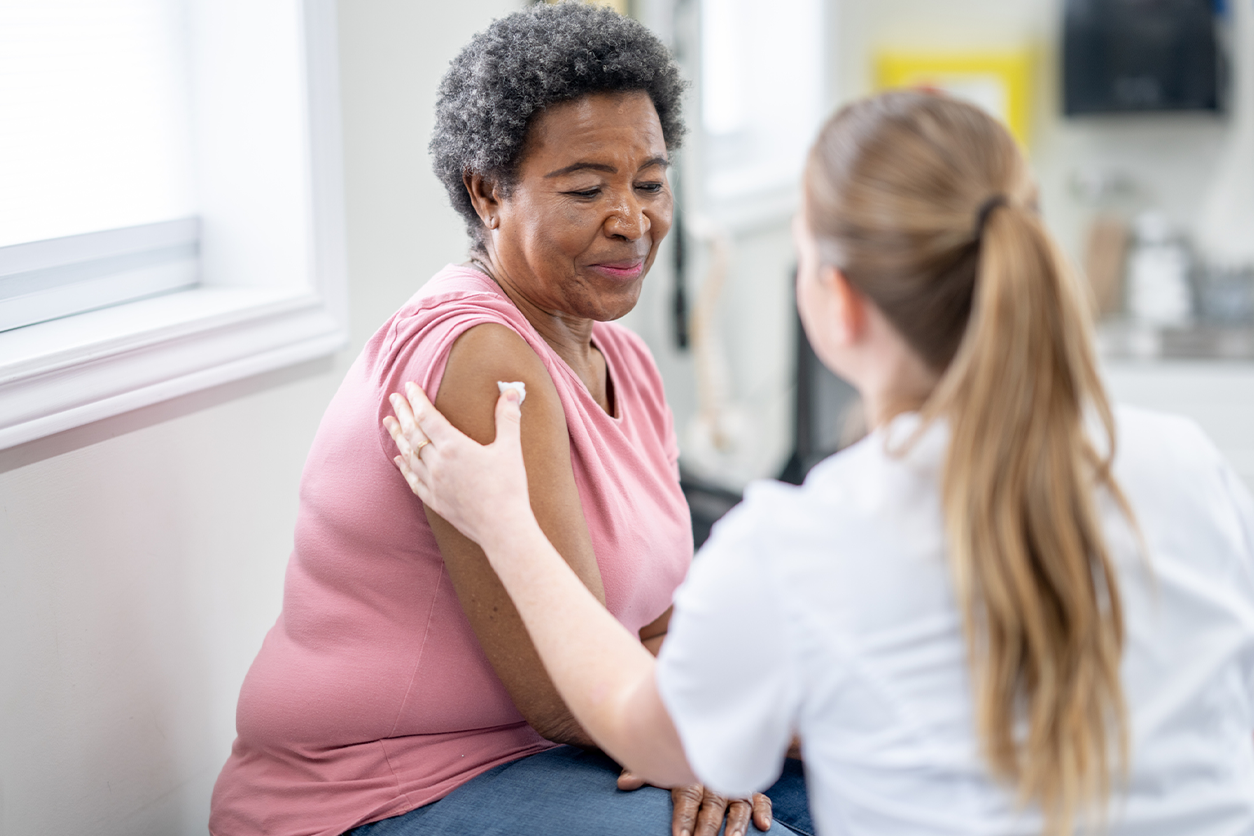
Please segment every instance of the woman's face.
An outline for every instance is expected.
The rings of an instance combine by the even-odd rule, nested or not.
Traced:
[[[668,155],[658,116],[649,96],[643,92],[592,95],[548,107],[534,118],[519,167],[518,181],[510,196],[495,204],[498,226],[488,232],[499,281],[543,311],[601,321],[615,320],[633,309],[644,279],[672,222],[673,200],[667,177]]]

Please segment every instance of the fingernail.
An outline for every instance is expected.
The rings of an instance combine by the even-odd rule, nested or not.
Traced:
[[[394,405],[395,405],[399,402],[400,398],[399,394],[393,392],[389,397],[389,401]]]

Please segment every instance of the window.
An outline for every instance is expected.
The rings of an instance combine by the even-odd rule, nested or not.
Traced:
[[[182,0],[6,0],[0,7],[0,192],[0,247],[190,216],[196,213],[190,102],[190,64]]]
[[[198,238],[190,99],[190,56],[183,0],[8,0],[0,6],[0,300],[0,331],[136,298],[195,285],[198,279]]]
[[[131,42],[111,55],[125,66],[99,74],[142,89],[141,77],[160,75],[140,97],[163,102],[158,117],[142,117],[127,109],[136,148],[156,134],[177,138],[184,130],[191,141],[163,157],[150,149],[131,160],[110,204],[125,204],[122,215],[101,214],[101,201],[86,197],[81,175],[57,185],[60,204],[76,203],[75,210],[38,220],[28,197],[25,212],[0,216],[0,274],[0,322],[11,326],[0,334],[0,449],[178,395],[333,352],[345,342],[346,318],[334,0],[253,3],[246,0],[123,0],[117,8],[146,20],[149,32],[163,28],[181,38],[184,69],[155,69],[160,47],[145,51]],[[79,310],[106,303],[91,295],[118,276],[148,298],[47,320],[55,295],[68,296]],[[104,168],[130,154],[125,133],[100,129],[87,146],[83,171]],[[23,0],[2,7],[0,38],[21,45]],[[37,151],[27,142],[16,163],[0,162],[0,176],[18,184]],[[32,86],[2,77],[0,102],[31,95]],[[89,0],[85,14],[97,36],[112,30],[100,21],[105,0]],[[91,134],[92,113],[64,116],[64,131]],[[0,122],[0,143],[23,149],[18,127]],[[154,188],[142,185],[144,165],[161,172]],[[0,41],[0,69],[16,49]],[[146,208],[135,208],[144,189],[151,192]],[[35,0],[35,6],[53,2],[67,8],[73,0]],[[57,145],[57,159],[71,160],[71,152]],[[105,110],[131,107],[114,98]],[[56,71],[58,60],[48,60],[43,73]]]
[[[824,21],[822,0],[775,0],[769,4],[749,0],[701,0],[701,68],[700,75],[702,142],[706,160],[703,174],[705,211],[720,222],[732,225],[764,215],[774,216],[792,211],[806,152],[816,132],[823,109],[824,67],[823,47]]]

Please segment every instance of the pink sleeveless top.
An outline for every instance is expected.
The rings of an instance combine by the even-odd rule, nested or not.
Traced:
[[[659,374],[643,341],[618,325],[595,323],[592,339],[605,357],[614,388],[617,418],[605,414],[575,375],[488,277],[468,268],[450,266],[440,272],[372,337],[350,370],[322,420],[303,473],[294,548],[286,574],[283,608],[243,683],[237,710],[237,741],[214,789],[209,830],[217,836],[260,834],[329,836],[430,803],[486,769],[552,746],[525,723],[489,664],[458,602],[422,508],[392,464],[393,444],[380,422],[390,411],[386,397],[412,379],[430,393],[438,391],[451,346],[465,330],[483,323],[503,324],[519,333],[542,359],[558,390],[568,426],[574,475],[605,590],[608,609],[633,633],[663,614],[692,559],[690,516],[678,482],[676,438]]]

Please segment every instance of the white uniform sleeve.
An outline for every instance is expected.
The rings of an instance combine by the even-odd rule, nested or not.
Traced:
[[[1224,485],[1236,511],[1237,523],[1240,528],[1243,541],[1245,562],[1244,568],[1248,578],[1254,579],[1254,498],[1240,477],[1224,462],[1221,468]],[[1251,660],[1247,678],[1248,692],[1254,705],[1254,660]]]
[[[1231,496],[1238,515],[1244,537],[1246,555],[1249,561],[1249,567],[1254,571],[1254,499],[1249,490],[1239,477],[1229,466],[1225,465],[1223,471],[1227,490]]]
[[[762,551],[762,505],[753,506],[752,497],[716,526],[713,536],[697,557],[688,578],[676,593],[675,608],[656,672],[660,695],[675,724],[692,768],[704,784],[728,796],[741,797],[766,788],[778,777],[795,728],[800,688],[796,680],[795,641],[789,641],[785,602],[770,569],[770,554]]]

